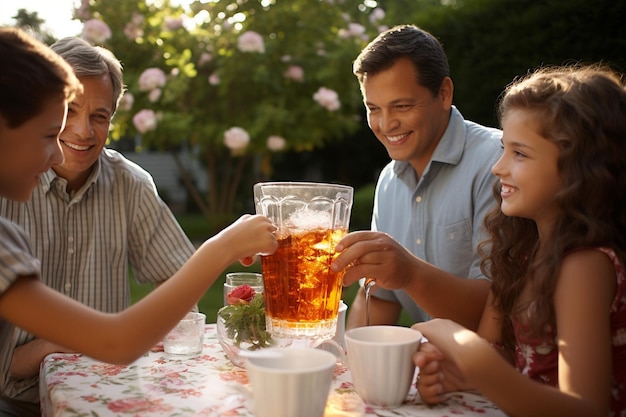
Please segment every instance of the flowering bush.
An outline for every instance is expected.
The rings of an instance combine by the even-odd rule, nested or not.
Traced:
[[[232,213],[239,185],[246,184],[246,195],[249,182],[271,178],[273,153],[284,151],[308,151],[344,137],[360,126],[363,109],[359,88],[351,69],[353,60],[369,39],[378,34],[384,13],[380,8],[373,9],[362,0],[316,0],[265,1],[247,0],[194,1],[188,6],[174,6],[170,1],[82,0],[74,15],[85,23],[84,36],[92,42],[110,48],[124,65],[124,74],[129,96],[120,107],[114,121],[113,139],[142,134],[143,146],[175,152],[183,144],[190,146],[203,156],[209,179],[209,190],[205,196],[193,190],[190,194],[200,209],[213,220],[220,214]],[[186,186],[194,189],[183,173],[182,178]]]

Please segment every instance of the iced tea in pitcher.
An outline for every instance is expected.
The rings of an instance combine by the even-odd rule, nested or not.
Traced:
[[[311,183],[262,183],[255,186],[255,198],[257,213],[267,215],[277,226],[278,250],[271,255],[261,257],[264,286],[266,323],[268,330],[273,336],[287,338],[330,339],[335,334],[338,309],[341,298],[343,272],[334,274],[329,268],[335,254],[335,246],[347,232],[352,199],[352,188],[338,185]]]

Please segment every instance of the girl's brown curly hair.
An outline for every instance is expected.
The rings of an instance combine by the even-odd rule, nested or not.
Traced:
[[[537,120],[541,136],[556,144],[559,149],[558,170],[562,178],[563,187],[554,198],[562,213],[556,222],[549,242],[541,242],[548,249],[540,255],[534,253],[539,241],[535,221],[517,217],[508,217],[501,212],[500,183],[494,184],[494,193],[499,205],[484,219],[490,238],[481,245],[480,249],[484,256],[482,266],[484,274],[491,276],[495,305],[504,317],[503,342],[509,348],[513,346],[514,341],[510,319],[522,311],[529,313],[528,306],[517,306],[517,301],[526,283],[524,277],[531,277],[533,304],[531,326],[532,334],[541,336],[546,326],[555,324],[553,300],[558,273],[563,258],[568,251],[583,247],[610,247],[623,259],[626,251],[626,94],[622,78],[604,65],[543,68],[515,81],[505,89],[499,104],[499,116],[501,124],[511,110],[523,110],[532,112]]]

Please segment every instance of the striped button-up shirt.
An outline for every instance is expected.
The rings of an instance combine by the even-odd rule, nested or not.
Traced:
[[[31,253],[28,240],[21,229],[16,225],[0,217],[0,234],[1,238],[0,251],[0,295],[4,293],[15,281],[19,276],[30,276],[39,274],[40,263]],[[5,386],[8,378],[8,371],[14,347],[13,342],[14,325],[0,318],[0,387]]]

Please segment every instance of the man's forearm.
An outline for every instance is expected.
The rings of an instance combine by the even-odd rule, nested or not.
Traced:
[[[474,331],[477,330],[487,299],[491,282],[485,279],[478,279],[460,278],[422,261],[415,272],[416,276],[404,290],[431,316],[450,319]]]
[[[60,352],[66,350],[61,347],[41,339],[36,339],[28,343],[16,347],[11,361],[10,372],[11,377],[15,379],[25,379],[37,375],[42,361],[49,353]]]

